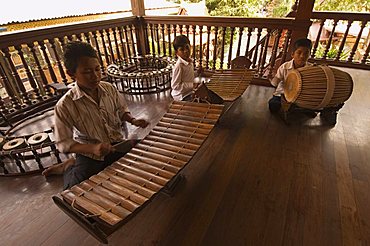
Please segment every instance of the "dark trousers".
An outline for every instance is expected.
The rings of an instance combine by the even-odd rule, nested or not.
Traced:
[[[192,101],[193,99],[192,94],[190,94],[186,96],[181,100],[184,101]]]
[[[64,186],[64,190],[70,188],[75,185],[81,182],[98,173],[108,166],[122,157],[138,142],[135,141],[130,143],[130,142],[122,148],[121,147],[120,152],[114,152],[106,155],[103,161],[96,160],[85,156],[80,154],[76,154],[76,160],[75,164],[71,166],[65,171],[63,176]]]
[[[269,109],[271,113],[275,113],[279,112],[279,111],[281,107],[281,96],[275,96],[275,95],[269,100],[268,105],[269,103]]]

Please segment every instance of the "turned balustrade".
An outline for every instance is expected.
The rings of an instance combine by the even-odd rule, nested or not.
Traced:
[[[182,34],[187,35],[193,48],[193,58],[196,66],[208,69],[226,69],[231,67],[231,60],[237,56],[244,54],[252,60],[252,68],[257,70],[256,76],[262,77],[265,69],[275,60],[277,55],[283,55],[286,51],[287,46],[278,46],[279,42],[285,42],[289,45],[290,35],[295,26],[292,18],[249,18],[227,17],[201,17],[179,16],[146,16],[140,20],[143,22],[146,38],[146,52],[154,56],[174,56],[174,51],[171,46],[175,36]],[[270,44],[270,38],[273,34],[272,29],[276,38]],[[260,43],[261,37],[268,37],[264,42]]]
[[[313,12],[311,18],[314,23],[319,26],[318,31],[311,33],[314,35],[311,38],[314,43],[313,49],[311,55],[311,59],[318,63],[325,63],[338,66],[355,67],[365,69],[370,69],[369,49],[370,45],[370,34],[369,30],[370,26],[370,14],[366,13],[353,13],[331,12]]]
[[[51,101],[55,102],[60,96],[51,85],[55,83],[61,83],[66,85],[73,81],[66,74],[65,68],[62,60],[63,46],[66,42],[74,40],[79,40],[90,43],[97,49],[102,66],[103,75],[105,75],[105,68],[112,63],[124,61],[129,62],[138,55],[136,46],[136,30],[134,26],[137,21],[137,17],[127,17],[129,18],[113,20],[93,22],[64,26],[43,28],[21,32],[0,35],[0,80],[8,96],[4,98],[0,98],[1,111],[6,119],[14,119],[16,113],[21,114],[34,109],[45,103],[50,104]],[[20,76],[23,72],[24,76]]]

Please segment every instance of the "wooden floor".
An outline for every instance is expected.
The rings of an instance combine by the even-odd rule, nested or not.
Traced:
[[[109,238],[110,245],[351,245],[370,245],[370,94],[369,71],[344,69],[352,74],[355,84],[353,95],[339,112],[337,125],[332,128],[321,125],[319,116],[313,120],[302,118],[287,126],[277,117],[270,114],[267,108],[267,102],[272,93],[272,88],[251,85],[241,98],[223,116],[199,151],[182,171],[187,180],[177,187],[173,198],[160,193],[147,206]],[[62,190],[61,176],[46,180],[40,174],[26,177],[0,177],[0,245],[99,245],[99,243],[53,204],[51,197]],[[168,92],[159,95],[127,97],[130,108],[135,116],[146,117],[152,121],[151,128],[158,121],[170,102]],[[144,137],[150,129],[139,131],[131,127],[129,131],[131,136]]]

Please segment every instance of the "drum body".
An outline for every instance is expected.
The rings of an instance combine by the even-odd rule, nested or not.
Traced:
[[[287,102],[293,103],[300,107],[314,110],[319,109],[338,106],[347,100],[351,96],[353,88],[353,81],[350,75],[344,71],[326,66],[311,66],[309,67],[305,67],[294,70],[288,74],[284,87],[284,95]]]

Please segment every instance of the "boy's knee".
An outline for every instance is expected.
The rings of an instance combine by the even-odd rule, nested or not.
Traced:
[[[280,104],[273,103],[269,103],[269,109],[271,113],[276,113],[280,110],[281,106]]]
[[[274,97],[270,99],[268,105],[269,103],[269,109],[271,113],[276,113],[280,110],[281,106],[281,99],[275,96]]]

